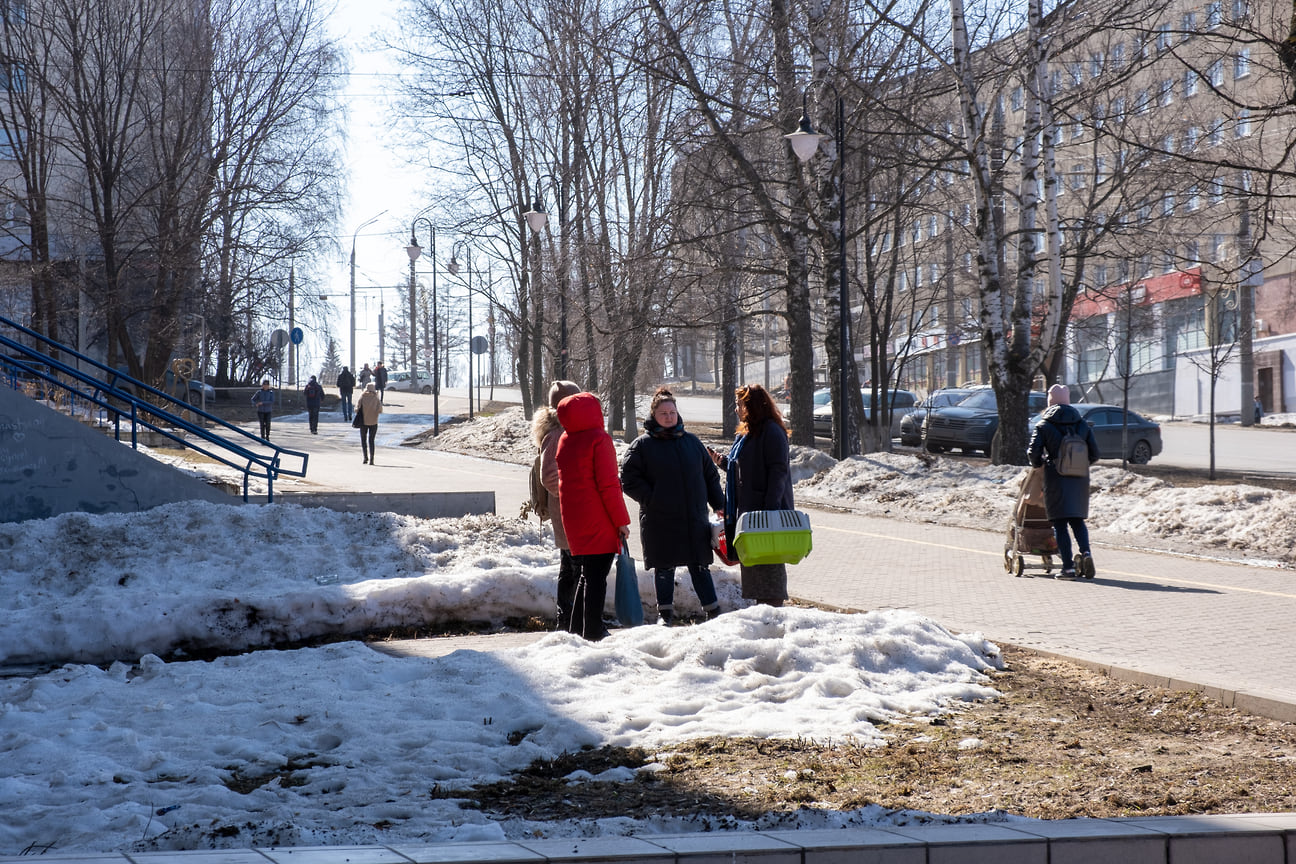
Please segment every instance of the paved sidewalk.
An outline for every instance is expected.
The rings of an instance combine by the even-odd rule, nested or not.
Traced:
[[[1054,653],[1148,683],[1203,690],[1227,704],[1263,715],[1296,722],[1296,577],[1288,571],[1154,553],[1094,546],[1099,575],[1093,580],[1061,582],[1032,571],[1017,579],[1003,568],[1004,525],[994,524],[980,531],[809,509],[814,527],[814,550],[801,564],[790,568],[790,590],[798,599],[848,610],[903,608],[923,613],[953,631],[979,631],[991,640]],[[380,492],[495,490],[497,514],[512,517],[526,497],[528,467],[447,453],[391,446],[381,447],[377,467],[361,465],[353,430],[341,423],[322,422],[318,437],[285,423],[276,427],[279,441],[312,452],[308,479],[276,485],[282,491],[322,490]],[[401,394],[401,402],[415,403],[420,397]]]

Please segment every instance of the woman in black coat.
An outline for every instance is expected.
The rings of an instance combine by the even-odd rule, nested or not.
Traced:
[[[673,602],[676,566],[687,566],[695,592],[708,619],[717,616],[720,609],[709,566],[713,556],[708,508],[723,516],[724,496],[715,466],[700,439],[684,430],[673,395],[667,388],[658,388],[652,399],[650,417],[644,422],[645,432],[631,444],[621,469],[622,490],[640,505],[639,520],[645,567],[654,570],[660,622],[669,625],[674,617]]]
[[[728,549],[734,552],[734,536],[738,519],[747,511],[791,510],[795,508],[790,469],[790,451],[786,426],[769,393],[760,384],[738,388],[736,407],[739,420],[738,435],[728,455],[711,454],[717,465],[726,471],[726,493],[725,530]],[[781,606],[788,597],[786,564],[745,565],[740,563],[742,596],[767,605]]]
[[[1092,429],[1070,403],[1069,390],[1065,385],[1055,384],[1048,392],[1048,406],[1033,430],[1028,449],[1029,463],[1035,467],[1044,467],[1045,512],[1053,525],[1063,568],[1059,579],[1093,578],[1095,569],[1086,522],[1088,516],[1090,484],[1088,476],[1063,476],[1057,469],[1062,440],[1072,430],[1085,440],[1089,465],[1098,460],[1100,452]],[[1078,551],[1073,560],[1071,556],[1072,548],[1068,528],[1074,534]]]

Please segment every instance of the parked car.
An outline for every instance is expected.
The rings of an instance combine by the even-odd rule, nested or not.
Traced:
[[[993,389],[985,388],[976,391],[955,405],[930,410],[926,418],[924,436],[926,449],[932,452],[942,452],[959,447],[966,453],[983,452],[988,455],[999,423],[997,400]],[[1032,415],[1043,411],[1047,404],[1047,395],[1040,391],[1030,391],[1027,411]]]
[[[828,388],[821,388],[815,390],[813,394],[812,411],[812,420],[813,418],[813,412],[824,405],[829,404],[831,397],[831,390]],[[795,417],[789,413],[787,420],[789,426],[795,426],[799,425],[796,421]]]
[[[911,410],[917,402],[916,394],[908,390],[896,389],[890,391],[891,417],[891,438],[900,436],[900,424],[903,416]],[[831,400],[815,409],[813,422],[815,435],[825,437],[832,437],[833,410]],[[870,390],[861,390],[864,403],[866,419],[871,420],[873,410],[876,406],[873,402]]]
[[[410,371],[395,371],[390,373],[386,389],[390,391],[419,392],[425,395],[431,395],[433,391],[432,385],[433,375],[430,370],[424,369],[419,372],[417,386],[412,382]]]
[[[188,382],[188,388],[187,401],[193,405],[198,405],[202,404],[205,396],[206,403],[209,405],[215,401],[216,395],[215,390],[213,386],[204,382],[191,378]]]
[[[1118,460],[1122,458],[1123,416],[1128,415],[1128,449],[1124,451],[1128,461],[1135,464],[1147,464],[1152,457],[1161,453],[1163,444],[1159,424],[1148,420],[1133,411],[1124,412],[1119,405],[1080,403],[1073,406],[1093,430],[1100,452],[1100,458]],[[1038,415],[1031,418],[1032,427],[1041,420]]]
[[[924,423],[929,410],[954,405],[973,393],[974,388],[943,388],[932,392],[924,399],[917,403],[914,409],[901,418],[899,438],[903,446],[920,446],[922,442]]]

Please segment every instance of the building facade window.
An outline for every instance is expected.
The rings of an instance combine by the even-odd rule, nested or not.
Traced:
[[[1162,24],[1157,27],[1156,36],[1156,47],[1158,52],[1163,52],[1168,50],[1172,45],[1172,38],[1169,24]]]
[[[1234,66],[1233,77],[1235,81],[1246,77],[1250,74],[1250,49],[1242,47],[1234,57]]]

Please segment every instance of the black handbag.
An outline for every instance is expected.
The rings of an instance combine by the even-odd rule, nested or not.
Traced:
[[[353,427],[358,429],[364,427],[362,410],[357,407],[357,409],[354,413],[352,424]]]

